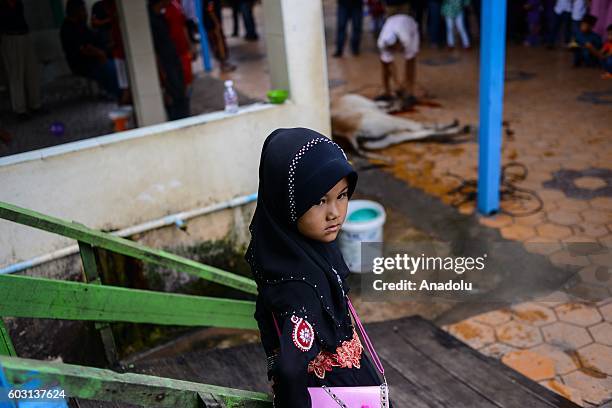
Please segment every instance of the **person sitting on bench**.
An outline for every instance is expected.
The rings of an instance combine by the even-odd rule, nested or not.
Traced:
[[[66,17],[61,27],[60,32],[62,47],[68,64],[72,73],[76,75],[94,80],[109,94],[119,99],[120,93],[116,72],[113,61],[108,58],[103,46],[99,44],[94,33],[87,26],[87,11],[83,0],[68,0],[66,4]]]

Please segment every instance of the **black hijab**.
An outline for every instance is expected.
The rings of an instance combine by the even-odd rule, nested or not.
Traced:
[[[349,272],[336,242],[325,243],[309,239],[297,230],[297,220],[313,205],[317,204],[321,198],[345,176],[349,182],[348,195],[350,199],[356,185],[357,174],[349,163],[342,149],[330,139],[312,130],[304,128],[288,129],[277,129],[268,136],[263,145],[259,168],[259,183],[257,205],[250,227],[251,240],[245,256],[250,265],[259,290],[255,316],[261,328],[271,327],[271,311],[280,316],[294,315],[304,318],[312,324],[323,348],[333,351],[343,341],[352,337],[350,318],[344,296],[349,289],[345,282]],[[262,329],[262,342],[267,346]]]

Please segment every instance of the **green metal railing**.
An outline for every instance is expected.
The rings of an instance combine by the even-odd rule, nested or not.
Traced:
[[[153,376],[131,373],[118,373],[108,370],[61,363],[56,363],[20,358],[0,356],[0,364],[3,368],[9,383],[24,383],[34,376],[42,382],[37,388],[44,389],[54,388],[63,390],[66,396],[85,399],[128,403],[148,407],[189,408],[213,407],[250,408],[268,408],[273,406],[266,394]]]
[[[167,293],[103,285],[100,278],[99,248],[185,273],[251,294],[257,294],[256,282],[248,278],[190,260],[161,250],[153,249],[129,240],[89,228],[81,224],[67,221],[6,203],[0,201],[0,218],[77,240],[83,265],[85,283],[16,275],[0,275],[0,364],[4,369],[8,378],[17,381],[29,370],[36,370],[44,381],[59,382],[69,396],[112,401],[118,401],[147,406],[198,407],[207,406],[207,402],[221,403],[228,407],[271,407],[271,399],[264,394],[170,379],[129,373],[119,374],[112,371],[72,365],[37,361],[18,358],[1,317],[24,317],[94,321],[100,332],[109,364],[117,361],[117,353],[112,333],[108,324],[114,322],[147,323],[166,325],[201,326],[248,329],[257,329],[253,316],[256,304],[250,301]]]

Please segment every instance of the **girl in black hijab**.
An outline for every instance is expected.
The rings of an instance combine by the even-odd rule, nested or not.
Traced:
[[[273,381],[274,402],[276,408],[311,408],[311,401],[307,387],[334,386],[370,386],[382,383],[363,349],[350,317],[346,294],[349,290],[345,280],[349,272],[335,240],[346,215],[348,201],[356,187],[357,175],[341,148],[328,138],[312,130],[301,128],[276,130],[268,136],[263,145],[259,169],[259,184],[257,206],[250,226],[251,240],[245,256],[250,265],[259,290],[255,315],[260,330],[262,343],[268,359],[268,379]]]

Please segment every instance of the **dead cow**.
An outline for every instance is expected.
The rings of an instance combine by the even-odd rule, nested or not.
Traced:
[[[393,161],[388,157],[363,150],[373,150],[382,149],[403,142],[433,137],[463,134],[466,129],[459,126],[458,120],[446,125],[439,125],[425,124],[412,120],[387,114],[393,108],[392,104],[376,102],[357,94],[346,94],[333,102],[331,111],[332,121],[332,130],[334,137],[346,139],[358,154],[365,157],[387,161]]]

